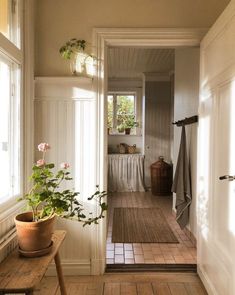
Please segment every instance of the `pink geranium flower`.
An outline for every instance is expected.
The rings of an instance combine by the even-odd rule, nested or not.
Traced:
[[[41,167],[45,165],[45,160],[43,159],[39,159],[36,164],[36,166]]]
[[[70,165],[68,163],[64,162],[63,161],[60,165],[61,169],[66,169],[70,167]]]
[[[38,146],[38,150],[42,152],[44,152],[50,149],[50,145],[47,143],[40,143]]]

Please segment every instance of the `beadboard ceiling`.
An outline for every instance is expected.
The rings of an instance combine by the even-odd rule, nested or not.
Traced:
[[[174,49],[170,49],[140,48],[116,47],[110,47],[108,50],[108,75],[109,79],[118,78],[130,78],[132,79],[141,78],[142,73],[149,73],[153,72],[162,73],[166,73],[174,70]]]

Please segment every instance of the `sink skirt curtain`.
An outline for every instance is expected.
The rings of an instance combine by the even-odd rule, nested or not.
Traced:
[[[122,155],[108,155],[108,190],[111,192],[136,192],[134,191],[145,192],[144,181],[144,156],[137,154],[126,154]]]

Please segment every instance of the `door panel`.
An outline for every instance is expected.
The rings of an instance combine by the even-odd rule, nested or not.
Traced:
[[[235,266],[234,262],[235,254],[235,181],[219,180],[219,177],[223,175],[235,175],[235,121],[234,117],[235,111],[235,53],[234,48],[235,16],[235,1],[232,1],[219,19],[209,32],[202,42],[201,47],[201,80],[199,116],[199,141],[198,150],[199,154],[198,171],[198,223],[199,227],[198,236],[198,268],[199,274],[204,282],[209,294],[217,295],[231,295],[235,294],[235,287],[234,283],[235,273]]]

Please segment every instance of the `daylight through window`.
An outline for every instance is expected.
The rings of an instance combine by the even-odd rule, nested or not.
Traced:
[[[19,0],[0,0],[0,84],[0,120],[1,124],[0,133],[0,160],[2,169],[0,171],[1,186],[0,187],[0,210],[11,205],[8,201],[15,201],[16,197],[22,193],[21,189],[22,169],[22,159],[21,154],[22,146],[21,142],[22,134],[22,117],[21,113],[22,105],[22,100],[21,95],[22,91],[21,87],[22,83],[22,73],[23,53],[21,48],[20,50],[20,26],[19,9],[21,1]]]
[[[124,132],[124,130],[128,128],[133,129],[133,133],[134,131],[135,133],[134,128],[137,127],[136,116],[136,94],[134,93],[109,93],[108,96],[108,128],[110,128],[111,129],[113,134],[117,132]]]

